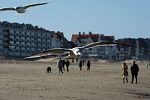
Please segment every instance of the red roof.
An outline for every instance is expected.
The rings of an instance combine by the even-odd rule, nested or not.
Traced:
[[[93,41],[94,42],[98,42],[99,36],[100,36],[105,40],[111,42],[113,42],[114,38],[114,36],[105,36],[102,34],[73,34],[72,37],[71,41],[74,42],[79,41],[81,39],[85,39],[90,37]]]
[[[99,38],[99,34],[73,34],[72,37],[71,41],[74,42],[80,39],[82,39],[89,38],[89,37],[93,39],[93,38],[97,38],[98,39]]]

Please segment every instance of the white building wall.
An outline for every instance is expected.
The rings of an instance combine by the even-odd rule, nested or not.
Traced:
[[[51,34],[50,32],[39,31],[33,30],[29,30],[25,28],[23,29],[18,28],[4,27],[0,25],[0,56],[29,56],[36,52],[45,50],[50,48],[55,47],[55,48],[60,47],[60,43],[59,39],[56,38],[58,37],[52,38],[54,37],[52,36],[56,34]],[[3,34],[4,34],[3,31],[4,30],[6,29],[9,30],[9,35],[7,39],[8,39],[8,43],[4,43],[3,40],[4,39]],[[4,49],[4,45],[6,45],[6,46]]]

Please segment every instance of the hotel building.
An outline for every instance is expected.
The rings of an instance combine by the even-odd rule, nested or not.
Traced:
[[[33,26],[30,24],[26,24],[10,23],[6,21],[2,21],[4,22],[0,22],[0,57],[18,57],[20,58],[32,55],[38,52],[40,52],[51,48],[55,48],[66,47],[68,46],[68,42],[66,38],[64,36],[62,32],[59,32],[49,31],[42,28],[40,28],[37,26]]]

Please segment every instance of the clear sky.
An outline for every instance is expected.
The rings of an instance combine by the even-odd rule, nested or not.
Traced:
[[[33,3],[51,2],[49,4],[37,7],[31,8],[25,13],[20,15],[15,12],[0,12],[0,21],[5,21],[23,23],[28,24],[37,25],[40,27],[42,27],[51,31],[59,31],[64,32],[65,37],[69,40],[71,40],[71,37],[73,33],[84,32],[88,33],[90,31],[93,33],[97,33],[107,35],[114,35],[116,39],[121,38],[140,38],[138,37],[145,38],[150,38],[150,0],[0,0],[0,8],[7,7],[12,7],[21,6]]]

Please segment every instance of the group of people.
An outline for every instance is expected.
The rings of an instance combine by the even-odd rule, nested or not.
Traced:
[[[59,69],[59,73],[63,73],[65,70],[65,66],[66,64],[67,72],[69,71],[69,67],[70,63],[69,60],[65,60],[67,61],[61,59],[61,57],[57,63]],[[136,83],[137,85],[137,78],[139,70],[139,68],[137,64],[136,64],[134,60],[133,63],[130,68],[132,77],[131,83],[133,83],[135,77]],[[122,66],[122,73],[123,79],[123,83],[125,83],[125,79],[127,84],[128,82],[128,67],[126,63],[124,62]],[[80,60],[79,63],[79,69],[82,70],[82,66],[84,65],[84,61],[82,60]],[[90,60],[88,60],[86,66],[87,64],[87,70],[90,70],[91,64]]]
[[[139,70],[139,68],[137,64],[136,64],[134,60],[133,63],[130,68],[132,77],[132,79],[131,83],[133,83],[135,77],[136,81],[136,85],[137,83],[137,78]],[[128,83],[128,67],[126,63],[124,62],[122,66],[122,73],[123,79],[123,83],[125,83],[125,78],[127,83]]]
[[[59,69],[59,73],[63,73],[65,70],[65,66],[66,64],[67,71],[68,73],[69,69],[70,62],[67,60],[68,61],[62,60],[61,57],[57,63]]]
[[[70,62],[68,61],[70,60],[66,60],[66,61],[60,58],[57,63],[59,69],[59,73],[63,73],[65,70],[65,66],[66,64],[67,71],[68,73],[69,69]],[[84,66],[84,60],[80,60],[79,63],[79,67],[81,71],[82,69],[83,64]],[[88,60],[87,63],[87,70],[90,70],[91,64],[90,60]]]
[[[80,60],[79,63],[79,69],[82,70],[82,66],[84,65],[84,60]],[[90,72],[91,63],[89,59],[87,62],[87,70],[89,70]]]

